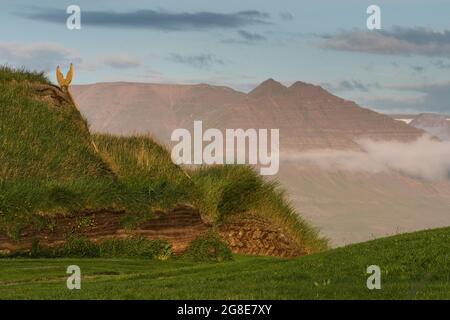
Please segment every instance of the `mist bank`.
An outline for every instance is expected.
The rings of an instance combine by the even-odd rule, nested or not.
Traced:
[[[450,178],[450,141],[441,142],[434,139],[427,135],[425,135],[414,141],[409,143],[392,141],[388,142],[384,141],[383,142],[366,139],[356,140],[355,142],[361,147],[362,151],[352,151],[325,149],[306,151],[308,152],[285,152],[281,154],[281,161],[293,161],[298,163],[313,164],[327,170],[343,170],[376,173],[390,171],[394,170],[410,177],[433,181],[445,180]]]

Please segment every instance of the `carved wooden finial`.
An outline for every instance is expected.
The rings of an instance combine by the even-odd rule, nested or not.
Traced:
[[[69,70],[65,78],[64,77],[61,71],[60,66],[57,66],[56,71],[56,76],[58,83],[61,88],[61,89],[65,89],[67,90],[71,82],[73,77],[74,69],[73,65],[71,62]]]

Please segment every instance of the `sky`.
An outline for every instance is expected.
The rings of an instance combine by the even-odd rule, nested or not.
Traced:
[[[56,1],[2,0],[0,14],[0,64],[45,71],[54,82],[54,68],[60,64],[64,71],[72,61],[75,65],[74,84],[82,84],[110,81],[127,81],[161,83],[204,83],[229,86],[237,90],[247,92],[266,79],[272,78],[288,85],[298,80],[320,85],[338,96],[355,101],[362,106],[383,112],[400,113],[436,112],[450,114],[450,0],[371,0],[310,1],[294,0],[276,1],[254,0],[239,1],[185,0],[181,1],[167,0],[150,1],[86,0]],[[68,30],[66,7],[75,4],[81,8],[81,30]],[[378,5],[381,10],[381,30],[369,30],[366,25],[368,5]]]

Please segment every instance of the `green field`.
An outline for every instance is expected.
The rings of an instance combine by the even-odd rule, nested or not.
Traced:
[[[298,258],[289,259],[265,257],[235,256],[235,260],[230,262],[203,264],[187,262],[175,259],[164,261],[142,259],[0,259],[0,299],[7,299],[450,299],[450,227],[401,235],[349,246]],[[66,287],[66,267],[73,264],[80,266],[82,273],[81,290],[70,291]],[[379,265],[382,272],[380,290],[368,290],[366,286],[366,268],[370,265]]]

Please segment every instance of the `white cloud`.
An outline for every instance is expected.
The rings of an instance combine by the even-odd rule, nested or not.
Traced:
[[[443,142],[431,139],[429,136],[424,136],[411,143],[395,142],[378,142],[370,140],[361,140],[357,142],[363,150],[362,152],[355,151],[335,150],[326,149],[322,150],[316,150],[300,153],[282,154],[282,160],[287,161],[293,161],[314,164],[328,170],[337,170],[360,171],[374,173],[383,172],[393,170],[415,178],[418,178],[430,181],[436,181],[450,178],[450,142]]]
[[[18,43],[0,43],[0,62],[15,67],[22,67],[33,70],[45,71],[47,72],[54,69],[58,65],[65,65],[71,62],[79,63],[81,60],[74,52],[57,44],[51,43],[20,44]]]
[[[350,31],[343,31],[336,34],[321,36],[325,40],[322,44],[322,48],[344,51],[349,51],[389,55],[412,55],[442,57],[450,57],[450,30],[437,31],[425,28],[408,28],[396,27],[390,30],[372,31],[354,29]]]
[[[137,58],[126,55],[117,55],[113,56],[103,57],[103,64],[109,66],[113,68],[122,69],[133,68],[137,67],[141,65],[141,61]]]

